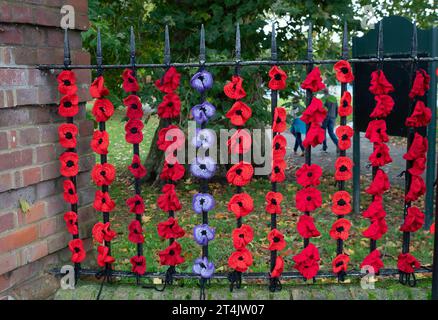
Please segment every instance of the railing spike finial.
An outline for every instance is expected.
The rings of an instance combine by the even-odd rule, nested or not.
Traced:
[[[130,61],[131,65],[135,65],[136,45],[135,42],[135,37],[134,30],[133,26],[131,26],[130,31]]]
[[[66,28],[64,32],[64,64],[65,68],[68,68],[71,63],[70,47],[69,40],[68,32],[68,28]]]
[[[98,27],[97,30],[97,43],[96,56],[96,60],[98,68],[98,72],[100,73],[102,68],[101,67],[103,62],[102,49],[101,40],[101,36],[100,27]]]
[[[342,57],[344,60],[348,59],[348,50],[349,52],[348,43],[348,27],[347,22],[348,21],[344,20],[343,38],[342,45]]]
[[[415,20],[413,21],[413,25],[412,42],[411,55],[413,58],[417,58],[418,50],[418,46],[417,29],[417,25]]]
[[[271,58],[273,61],[277,61],[278,57],[277,50],[276,35],[275,22],[272,23],[271,41]]]
[[[308,44],[307,51],[307,59],[309,60],[313,60],[313,41],[312,36],[313,30],[313,26],[311,21],[309,21],[308,28],[308,41],[307,46]]]
[[[201,64],[204,64],[206,61],[206,56],[205,39],[205,33],[204,24],[201,25],[200,34],[200,52],[199,59]]]
[[[236,61],[240,61],[241,59],[241,47],[240,30],[240,26],[238,22],[236,25],[236,36],[235,53]]]
[[[165,27],[165,37],[164,54],[164,63],[167,65],[171,64],[170,63],[171,55],[170,50],[170,46],[169,29],[167,24]]]
[[[381,20],[379,24],[378,36],[377,47],[377,53],[378,59],[383,59],[383,49],[384,51],[383,44],[383,20]]]

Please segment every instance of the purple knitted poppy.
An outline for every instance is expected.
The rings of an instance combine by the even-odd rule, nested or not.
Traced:
[[[216,140],[216,136],[214,131],[210,129],[201,129],[197,128],[195,136],[192,139],[192,145],[196,147],[197,148],[202,148],[207,149],[211,147],[215,144]]]
[[[196,274],[199,275],[203,278],[207,278],[205,279],[211,278],[215,270],[215,267],[213,263],[208,261],[207,257],[203,257],[205,258],[199,258],[195,260],[192,271]]]
[[[214,239],[215,235],[215,229],[210,227],[206,224],[203,224],[195,226],[193,231],[194,237],[195,240],[198,244],[203,246],[208,244],[208,242]]]
[[[207,157],[199,158],[201,157],[196,157],[190,166],[190,170],[193,176],[194,176],[201,179],[209,179],[214,175],[216,168],[216,164],[214,160],[210,157],[206,156]]]
[[[202,70],[194,74],[190,81],[191,86],[196,90],[201,93],[207,90],[211,89],[211,88],[213,84],[213,78],[211,73],[205,70]]]
[[[200,104],[193,106],[191,110],[191,113],[194,119],[197,123],[201,125],[202,124],[208,122],[209,119],[215,115],[216,111],[216,107],[210,103],[206,101],[205,101]]]
[[[212,195],[211,195],[207,193],[198,193],[193,196],[192,203],[193,210],[198,214],[202,214],[203,212],[207,212],[213,209],[215,205],[215,201]]]

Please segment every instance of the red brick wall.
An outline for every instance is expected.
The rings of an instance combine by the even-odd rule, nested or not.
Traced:
[[[51,295],[59,282],[45,272],[48,268],[60,265],[70,257],[65,247],[71,236],[67,233],[62,215],[68,208],[62,197],[62,185],[57,158],[63,150],[57,142],[57,126],[64,120],[57,115],[57,102],[59,98],[56,81],[56,72],[42,72],[29,66],[50,63],[63,64],[63,30],[59,28],[61,16],[60,7],[68,3],[75,7],[76,30],[69,30],[72,64],[90,64],[90,55],[82,50],[81,31],[88,29],[87,0],[14,0],[8,1],[0,0],[0,296],[11,295],[17,298],[43,298]],[[82,103],[82,110],[75,120],[80,130],[78,151],[81,157],[78,184],[80,199],[79,221],[81,238],[88,237],[95,218],[91,205],[93,192],[91,192],[89,171],[94,163],[94,158],[88,146],[93,130],[93,123],[85,119],[84,103]],[[90,82],[90,72],[86,70],[77,71],[79,83],[79,95],[82,102],[86,101],[90,99],[87,89]],[[29,213],[22,213],[19,204],[19,200],[25,200],[31,205]],[[84,243],[91,248],[89,239]]]

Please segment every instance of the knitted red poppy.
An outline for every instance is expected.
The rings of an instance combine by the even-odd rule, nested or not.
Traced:
[[[103,241],[104,241],[108,242],[113,240],[116,236],[116,232],[110,229],[110,222],[103,223],[101,222],[97,222],[94,226],[92,230],[92,234],[95,241],[99,243],[103,243]]]
[[[94,117],[97,122],[106,122],[114,113],[114,107],[110,100],[103,98],[95,100],[92,110],[92,113]]]
[[[141,223],[137,220],[136,221],[135,219],[131,221],[128,227],[129,234],[128,235],[128,240],[133,243],[138,244],[144,243],[144,238],[143,231]]]
[[[279,192],[270,191],[266,194],[265,198],[266,202],[266,212],[267,212],[271,214],[280,214],[282,213],[281,204],[282,200],[283,202],[283,195]]]
[[[309,129],[303,142],[303,146],[306,148],[310,146],[315,147],[318,145],[322,144],[325,138],[325,130],[319,125],[321,124],[313,123],[310,125],[310,129]]]
[[[430,108],[426,107],[426,106],[423,101],[418,100],[411,115],[411,116],[406,119],[405,124],[408,127],[420,127],[427,126],[430,122],[432,117],[432,113]]]
[[[410,90],[409,97],[412,99],[417,96],[421,97],[422,96],[423,96],[430,87],[430,77],[425,70],[421,69],[416,70],[416,74],[411,91]]]
[[[301,117],[300,119],[307,124],[312,123],[322,123],[326,117],[327,113],[327,109],[324,108],[321,100],[315,97],[313,97],[310,104],[309,104],[303,112]]]
[[[115,207],[115,203],[111,198],[108,192],[103,192],[100,190],[96,190],[93,206],[97,211],[104,212],[111,212]]]
[[[350,126],[344,125],[345,126],[341,126],[337,127],[335,132],[337,137],[338,137],[338,148],[341,150],[348,150],[351,146],[351,139],[353,136],[354,132],[352,128]]]
[[[160,264],[162,265],[175,266],[180,264],[184,262],[185,260],[181,255],[181,246],[176,240],[165,249],[159,252]]]
[[[64,70],[57,76],[58,86],[58,90],[61,94],[66,95],[71,95],[76,93],[77,91],[76,81],[76,77],[74,72],[69,70]]]
[[[159,236],[163,238],[168,239],[174,238],[175,239],[183,237],[185,235],[185,231],[180,227],[177,220],[173,217],[169,217],[166,221],[161,222],[157,224],[157,231]]]
[[[351,179],[352,175],[353,161],[348,157],[340,156],[342,157],[338,157],[335,163],[335,172],[334,176],[337,181],[346,181]]]
[[[77,143],[76,137],[78,133],[78,130],[77,126],[71,123],[64,123],[59,126],[58,129],[59,142],[63,148],[75,148]]]
[[[385,95],[394,91],[394,88],[391,83],[389,83],[383,71],[381,70],[376,70],[371,73],[371,84],[369,88],[369,91],[374,95],[380,95],[384,94]]]
[[[227,83],[224,87],[224,93],[231,99],[238,100],[244,98],[246,95],[246,93],[242,86],[243,80],[240,76],[234,75],[233,74],[231,81]]]
[[[388,229],[386,221],[383,217],[382,219],[379,219],[371,220],[371,224],[367,229],[362,232],[362,235],[367,238],[374,240],[378,240],[386,233]]]
[[[109,248],[105,246],[98,246],[97,251],[98,251],[97,262],[99,266],[104,267],[105,265],[114,263],[115,259],[115,258],[109,255]]]
[[[320,207],[322,204],[321,192],[317,189],[312,187],[309,187],[298,191],[295,198],[296,200],[296,206],[299,211],[305,212],[309,212],[314,210]]]
[[[248,130],[242,129],[238,129],[228,140],[227,142],[228,150],[230,154],[243,154],[249,151],[251,147],[252,143],[252,139],[250,134]]]
[[[408,253],[404,253],[406,254],[401,253],[398,257],[397,267],[399,271],[406,273],[414,273],[416,268],[417,269],[421,267],[420,263],[412,254]]]
[[[287,126],[286,120],[287,116],[287,113],[285,108],[280,107],[276,107],[274,111],[274,115],[272,127],[272,131],[276,133],[280,133],[286,130]]]
[[[297,230],[301,237],[302,237],[306,239],[315,237],[319,237],[321,234],[317,229],[314,223],[314,218],[310,216],[306,215],[301,215],[298,220],[297,225]]]
[[[251,252],[245,248],[239,250],[237,250],[233,252],[230,256],[228,260],[228,263],[229,267],[239,272],[245,272],[251,266],[253,262],[253,258]]]
[[[76,213],[72,211],[69,211],[64,214],[64,221],[65,221],[68,232],[73,235],[77,235],[78,233],[78,228],[77,221],[78,217]]]
[[[349,83],[353,81],[354,80],[354,76],[352,72],[351,66],[349,62],[345,60],[341,60],[334,64],[333,68],[335,71],[337,80],[342,83]]]
[[[329,233],[331,238],[335,240],[341,240],[345,241],[349,237],[349,233],[351,228],[351,223],[348,219],[340,218],[335,221],[332,225]]]
[[[365,137],[371,141],[369,142],[375,143],[388,142],[389,140],[387,133],[386,121],[384,120],[373,120],[368,123],[367,131],[366,129]]]
[[[423,137],[422,135],[417,132],[416,132],[414,136],[414,138],[410,147],[407,153],[402,156],[406,160],[413,160],[418,158],[425,157],[426,154],[428,149],[428,142],[427,137]]]
[[[127,107],[126,113],[126,117],[129,119],[141,119],[143,116],[143,110],[142,105],[140,99],[137,95],[133,95],[131,94],[123,100],[124,105]]]
[[[113,181],[115,178],[116,172],[115,168],[112,164],[106,163],[102,164],[95,164],[91,172],[91,176],[94,182],[97,186],[110,185]]]
[[[243,126],[249,118],[251,118],[252,114],[252,110],[249,106],[244,103],[240,101],[236,101],[229,110],[226,114],[226,116],[234,126]]]
[[[274,269],[272,271],[270,275],[271,278],[276,278],[280,277],[283,272],[284,268],[284,261],[282,257],[281,256],[277,256]]]
[[[376,102],[376,106],[375,107],[370,115],[370,118],[386,118],[391,112],[393,108],[395,103],[392,97],[388,95],[378,95],[374,97],[374,98]]]
[[[98,76],[92,83],[90,86],[89,90],[90,94],[93,98],[99,99],[109,95],[109,90],[105,87],[104,82],[104,77],[102,76]]]
[[[60,171],[61,175],[65,177],[69,177],[76,176],[78,173],[78,165],[79,159],[78,155],[74,152],[63,152],[59,158],[60,164]]]
[[[405,218],[403,223],[400,228],[400,231],[407,232],[415,232],[422,228],[424,224],[425,220],[425,215],[418,207],[414,206],[407,208],[407,214]]]
[[[431,227],[430,225],[430,230],[428,231],[432,234],[435,234],[435,224],[437,223],[432,223]]]
[[[373,180],[370,185],[365,191],[367,193],[371,195],[378,196],[382,195],[385,191],[389,190],[390,186],[390,183],[387,175],[383,170],[379,169],[378,169],[376,174]]]
[[[351,211],[351,198],[350,194],[346,191],[338,191],[332,195],[332,212],[338,215],[345,215],[350,213]]]
[[[286,178],[285,173],[286,165],[286,161],[282,159],[272,160],[272,169],[270,177],[270,181],[273,182],[283,182],[285,179]]]
[[[237,219],[241,217],[243,217],[247,215],[254,210],[254,205],[252,197],[249,194],[245,193],[240,193],[233,195],[229,201],[227,206],[228,210],[229,211],[234,213]]]
[[[66,95],[61,98],[60,103],[58,109],[58,114],[63,117],[73,117],[78,113],[79,109],[78,102],[79,104],[79,99],[77,95],[76,94],[72,94],[70,95]]]
[[[128,143],[135,144],[142,142],[143,138],[143,134],[142,130],[144,127],[144,125],[142,121],[137,119],[130,119],[125,125],[125,139]]]
[[[175,91],[178,87],[180,83],[181,74],[177,72],[176,68],[172,66],[165,73],[162,78],[155,81],[155,85],[161,92],[166,93],[171,93]]]
[[[307,165],[309,164],[303,164],[296,172],[296,179],[298,184],[304,187],[313,186],[318,186],[320,183],[320,178],[322,174],[322,170],[320,166],[316,164]]]
[[[226,175],[227,181],[231,184],[237,186],[243,186],[247,184],[251,181],[254,171],[254,170],[251,164],[243,161],[240,161],[240,162],[232,166],[228,171]]]
[[[163,101],[158,105],[157,112],[158,116],[163,119],[167,119],[176,118],[180,115],[181,109],[181,103],[180,99],[178,95],[174,93],[168,93],[163,97]]]
[[[85,259],[86,255],[86,253],[84,249],[82,240],[80,239],[74,239],[70,241],[69,242],[68,247],[72,254],[71,259],[72,263],[80,263]]]
[[[232,233],[233,243],[235,249],[242,249],[246,247],[253,239],[254,235],[253,230],[249,225],[243,224],[239,228],[235,228]]]
[[[332,264],[332,269],[335,274],[344,273],[346,272],[348,268],[348,264],[350,260],[349,256],[345,254],[339,254],[333,259]]]
[[[287,142],[286,138],[282,135],[276,135],[273,137],[272,144],[272,158],[275,159],[282,159],[285,157],[286,153]]]
[[[298,254],[293,257],[294,265],[294,269],[298,270],[303,277],[307,279],[311,279],[317,275],[319,268],[319,264],[320,258],[318,249],[311,243]]]
[[[372,166],[385,166],[385,165],[390,163],[393,161],[389,153],[389,148],[386,144],[382,143],[375,143],[373,149],[374,147],[374,149],[373,153],[369,156],[369,162],[370,162]]]
[[[301,84],[301,88],[307,90],[305,89],[315,92],[319,91],[325,88],[326,87],[322,80],[320,73],[320,71],[318,67],[314,67],[311,72],[307,74],[306,78]]]
[[[269,73],[269,77],[271,78],[268,84],[268,87],[272,90],[282,90],[286,88],[286,83],[287,75],[281,68],[277,66],[273,66],[270,70]]]
[[[284,236],[281,232],[276,229],[274,229],[269,232],[268,237],[269,245],[268,250],[272,251],[276,250],[279,251],[283,250],[286,246],[286,241],[284,240]]]
[[[78,202],[78,197],[74,183],[70,180],[64,180],[63,185],[63,195],[64,199],[67,203],[74,204]]]
[[[375,274],[379,274],[380,269],[384,267],[384,265],[381,259],[381,254],[379,250],[376,249],[366,256],[360,266],[361,269],[366,266],[368,266],[372,267]]]
[[[366,218],[373,220],[380,219],[386,217],[386,212],[383,207],[383,203],[381,197],[376,196],[365,211],[362,214],[363,217]]]
[[[177,181],[183,178],[185,173],[185,169],[183,165],[176,161],[174,164],[168,163],[165,159],[164,163],[163,168],[160,174],[160,179],[164,181],[170,180],[173,181]]]
[[[145,207],[143,198],[140,195],[136,194],[133,197],[129,198],[126,200],[126,204],[129,208],[129,212],[137,214],[141,214],[144,213]]]
[[[175,149],[179,149],[184,146],[185,140],[184,134],[180,128],[178,126],[174,125],[170,125],[166,127],[161,129],[160,130],[158,134],[157,145],[158,149],[162,151],[166,151],[170,146],[174,147]]]
[[[352,114],[353,109],[351,104],[352,100],[352,98],[350,92],[346,91],[345,91],[341,98],[340,103],[338,107],[338,113],[340,117],[346,116],[344,117],[346,117]]]
[[[133,70],[129,69],[125,69],[122,74],[123,82],[122,86],[125,92],[135,92],[139,91],[139,86]]]
[[[145,176],[147,172],[146,168],[141,164],[141,161],[139,156],[135,154],[134,153],[133,158],[131,163],[132,164],[128,166],[129,171],[133,174],[134,177],[139,179]]]
[[[182,207],[177,196],[175,189],[175,185],[171,184],[165,184],[162,189],[162,194],[158,197],[157,202],[158,205],[161,210],[166,211],[179,211]]]
[[[103,155],[108,154],[109,138],[109,134],[105,131],[95,130],[93,134],[92,141],[91,139],[90,145],[93,151],[98,154]]]
[[[146,271],[146,260],[144,256],[136,256],[138,255],[131,257],[130,262],[132,266],[131,271],[132,272],[136,274],[143,275]]]
[[[418,200],[418,198],[425,194],[426,190],[426,186],[424,181],[422,177],[420,176],[412,176],[410,185],[409,190],[405,197],[406,202],[410,202]]]
[[[422,175],[426,168],[426,158],[424,157],[419,157],[421,158],[416,158],[413,162],[412,167],[408,169],[408,172],[412,175],[416,175],[418,176]]]

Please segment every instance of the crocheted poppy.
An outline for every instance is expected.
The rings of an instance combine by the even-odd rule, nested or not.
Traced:
[[[346,117],[352,114],[353,109],[351,104],[352,100],[351,93],[347,91],[345,91],[341,98],[340,103],[338,107],[338,113],[340,117]]]
[[[369,186],[365,191],[367,193],[371,195],[378,196],[382,195],[385,192],[390,189],[390,183],[387,175],[383,170],[379,169],[378,169],[375,176],[373,180]]]
[[[190,83],[191,87],[198,91],[200,93],[202,93],[212,88],[213,84],[213,77],[211,73],[205,70],[200,70],[191,77]]]
[[[307,279],[311,279],[316,276],[319,269],[319,264],[320,258],[318,249],[311,243],[298,254],[293,257],[294,265],[294,269],[298,270],[303,277]]]
[[[327,113],[327,109],[324,108],[321,100],[315,97],[313,97],[310,103],[303,112],[302,115],[300,119],[307,124],[315,122],[321,124],[324,120],[326,117]]]
[[[204,129],[196,128],[196,132],[191,141],[192,145],[196,148],[200,148],[207,149],[211,148],[216,145],[216,132],[211,129]]]
[[[131,163],[132,164],[128,166],[129,171],[133,174],[134,177],[139,179],[145,176],[147,172],[146,169],[141,163],[140,157],[134,153],[133,158]]]
[[[125,125],[125,139],[128,143],[135,144],[142,142],[143,138],[143,134],[142,130],[144,127],[144,125],[142,121],[137,119],[130,119]]]
[[[272,90],[282,90],[286,88],[286,83],[287,75],[281,68],[277,66],[273,66],[268,73],[270,78],[271,78],[268,84],[268,87]]]
[[[334,64],[333,68],[335,71],[337,80],[342,83],[349,83],[353,81],[354,80],[354,76],[352,72],[351,66],[349,62],[345,60],[341,60]]]
[[[321,124],[313,123],[310,125],[310,129],[309,129],[303,142],[303,146],[306,148],[310,146],[315,147],[318,145],[322,144],[325,139],[325,130],[319,125]]]
[[[103,155],[104,155],[108,154],[109,138],[109,134],[105,131],[95,130],[93,134],[92,141],[91,139],[90,145],[93,151],[98,154]]]
[[[97,211],[104,212],[111,212],[115,207],[115,203],[111,198],[108,192],[103,192],[100,190],[96,190],[93,206]]]
[[[92,113],[94,117],[97,122],[106,122],[114,113],[114,107],[110,100],[103,98],[95,100],[94,105],[93,103]]]
[[[77,235],[78,233],[78,227],[77,223],[78,217],[76,213],[72,211],[69,211],[64,214],[64,221],[65,221],[68,232],[73,235]]]
[[[115,259],[115,258],[109,255],[109,248],[105,246],[98,246],[97,251],[98,251],[97,260],[97,264],[102,267],[106,266],[105,265],[114,263]]]
[[[63,117],[73,117],[78,113],[79,109],[78,102],[79,104],[79,99],[77,95],[76,94],[72,94],[70,95],[66,95],[61,98],[60,103],[58,109],[58,114]]]
[[[348,157],[341,156],[343,157],[338,157],[335,163],[335,172],[334,176],[337,181],[346,181],[352,179],[352,175],[353,161]]]
[[[430,87],[430,77],[425,70],[421,69],[416,70],[416,75],[413,84],[412,88],[409,94],[409,98],[413,99],[414,97],[419,96],[419,97],[423,96]]]
[[[301,84],[301,88],[307,90],[314,92],[320,91],[326,87],[324,83],[322,82],[322,78],[320,74],[320,71],[318,67],[314,67],[311,72],[307,74],[306,78]]]
[[[428,231],[432,234],[435,234],[435,224],[437,223],[432,223],[431,227],[430,225],[430,230]]]
[[[254,235],[253,230],[249,225],[243,224],[239,228],[235,228],[232,233],[233,243],[233,244],[236,249],[242,249],[246,247],[253,239]]]
[[[215,173],[216,169],[216,162],[211,157],[207,156],[205,157],[198,157],[194,158],[194,159],[190,166],[190,170],[193,176],[194,176],[201,179],[209,179],[213,177]]]
[[[129,119],[140,119],[142,118],[144,113],[143,110],[140,98],[136,95],[130,95],[123,100],[123,104],[127,107],[126,113],[126,117]]]
[[[155,85],[161,92],[166,93],[170,93],[175,91],[178,87],[180,83],[181,74],[177,72],[176,68],[172,66],[172,67],[168,68],[162,78],[155,81]]]
[[[185,171],[185,167],[176,161],[174,164],[169,163],[165,160],[164,163],[162,170],[160,174],[160,179],[164,181],[170,180],[173,181],[177,181],[184,177]]]
[[[173,217],[169,217],[166,221],[161,222],[157,224],[157,231],[159,236],[163,238],[169,239],[174,238],[180,238],[184,236],[185,232],[179,225],[177,220]]]
[[[332,267],[333,273],[337,274],[346,272],[348,268],[348,264],[350,260],[349,256],[345,254],[339,254],[333,259],[332,263]]]
[[[158,205],[161,210],[166,211],[176,211],[180,210],[182,206],[181,205],[177,196],[175,189],[175,185],[171,184],[165,184],[162,189],[162,194],[158,197],[157,202]]]
[[[234,126],[243,126],[249,118],[251,118],[252,114],[252,110],[249,106],[244,103],[240,101],[236,101],[228,111],[226,114],[226,116]]]
[[[351,198],[350,194],[346,191],[338,191],[333,194],[332,199],[332,212],[338,215],[345,215],[350,213],[351,211]]]
[[[115,178],[116,172],[115,168],[112,164],[108,163],[103,163],[105,164],[95,164],[91,172],[91,176],[93,180],[97,186],[110,185],[113,181]]]
[[[407,232],[415,232],[422,228],[424,224],[425,220],[425,215],[418,207],[414,206],[407,208],[407,214],[405,218],[403,223],[400,228],[400,231]]]
[[[286,178],[285,173],[286,165],[286,161],[282,159],[272,160],[272,169],[270,177],[270,181],[273,182],[283,182],[285,179]]]
[[[135,76],[135,72],[133,70],[129,69],[125,69],[122,74],[123,81],[122,86],[125,92],[135,92],[139,91],[139,86],[137,80]]]
[[[380,219],[384,218],[386,216],[386,212],[383,207],[383,205],[382,198],[378,196],[375,196],[373,200],[368,207],[362,214],[363,217],[366,218],[373,220]]]
[[[430,122],[432,117],[432,113],[430,108],[426,107],[426,106],[423,101],[419,100],[418,100],[410,117],[406,118],[405,125],[409,127],[420,127],[427,126]]]
[[[320,183],[320,178],[322,174],[322,170],[320,166],[316,164],[310,164],[312,165],[304,164],[296,171],[295,176],[296,174],[296,180],[298,184],[304,187],[313,186],[318,186]]]
[[[132,272],[136,274],[143,275],[146,271],[146,260],[144,256],[136,256],[138,255],[131,257],[130,262],[132,266],[131,271]]]
[[[423,137],[423,136],[416,132],[414,136],[414,138],[410,147],[407,153],[402,156],[406,160],[414,160],[418,158],[424,157],[427,152],[428,148],[428,142],[427,137]]]
[[[212,104],[206,101],[204,101],[200,104],[196,105],[191,108],[191,114],[196,123],[200,125],[205,123],[207,122],[215,115],[216,111],[216,107]]]
[[[369,141],[373,143],[377,143],[388,142],[389,140],[387,133],[386,121],[384,120],[373,120],[368,123],[368,126],[366,130],[365,137],[370,140]]]
[[[375,107],[370,115],[370,118],[386,118],[391,112],[393,108],[395,103],[392,97],[388,95],[378,95],[374,97],[374,98],[376,102],[376,106]]]
[[[129,212],[137,214],[141,214],[144,213],[145,209],[145,206],[143,198],[139,195],[137,194],[130,198],[129,197],[126,201],[126,204],[129,208]]]
[[[418,198],[425,194],[426,190],[426,186],[424,181],[422,177],[420,176],[412,176],[411,181],[411,182],[408,193],[406,194],[405,199],[406,202],[410,202],[418,200]]]
[[[286,153],[287,142],[286,138],[282,135],[276,135],[273,137],[272,144],[272,159],[282,159],[285,157]]]
[[[163,97],[163,101],[158,105],[157,112],[158,116],[163,119],[177,118],[180,114],[181,110],[181,103],[180,99],[178,95],[174,93],[168,93]]]
[[[103,97],[109,95],[109,90],[105,87],[104,82],[104,77],[102,76],[98,76],[92,83],[90,86],[89,91],[91,96],[98,99]]]
[[[421,267],[420,263],[412,254],[408,253],[404,253],[406,254],[401,253],[398,257],[397,267],[399,271],[406,273],[414,273],[416,268],[417,269]]]
[[[79,159],[78,155],[74,152],[63,152],[59,158],[60,164],[60,171],[61,175],[65,177],[69,177],[76,176],[78,173],[78,165]]]
[[[208,245],[208,242],[213,240],[215,236],[215,229],[210,227],[206,224],[203,224],[195,226],[193,231],[194,239],[199,245],[203,246]]]
[[[251,253],[248,249],[244,248],[243,249],[237,250],[233,252],[230,256],[228,260],[228,263],[229,267],[239,272],[246,272],[250,265],[251,266],[253,262],[253,258]]]
[[[137,220],[136,221],[135,219],[131,221],[128,227],[129,234],[128,235],[128,240],[133,243],[138,244],[144,243],[144,238],[143,231],[141,223]]]
[[[242,86],[243,80],[240,76],[234,75],[233,74],[231,81],[227,83],[224,87],[224,92],[230,99],[239,100],[245,97],[246,93]]]
[[[298,220],[297,225],[297,230],[301,237],[302,237],[306,239],[315,237],[319,237],[321,234],[317,229],[314,223],[314,218],[310,216],[306,215],[301,215]]]
[[[252,197],[249,194],[241,192],[243,193],[234,194],[229,201],[227,206],[228,210],[229,211],[234,213],[237,219],[245,216],[252,212],[254,209],[254,205]]]
[[[202,257],[204,258],[200,258],[196,259],[192,268],[192,271],[196,274],[200,276],[204,279],[208,279],[211,278],[215,270],[215,267],[213,263],[208,261],[208,257]]]
[[[286,120],[287,116],[287,113],[285,108],[280,107],[276,107],[274,111],[274,116],[272,126],[272,131],[276,133],[280,133],[286,130],[287,126]]]
[[[176,241],[175,241],[171,244],[165,249],[159,252],[160,264],[162,265],[175,266],[180,264],[184,262],[185,260],[181,255],[181,245]]]
[[[351,139],[353,136],[354,132],[352,128],[349,126],[346,125],[342,126],[338,126],[335,131],[336,135],[338,138],[338,148],[341,150],[348,150],[351,146]]]
[[[76,137],[78,133],[78,130],[77,126],[71,123],[64,123],[59,126],[58,129],[59,142],[63,148],[75,148],[77,143]]]
[[[408,169],[408,172],[413,175],[422,175],[426,168],[426,158],[424,157],[419,157],[421,158],[416,158],[413,162],[412,167]]]
[[[369,88],[369,90],[372,94],[376,95],[380,95],[385,94],[385,95],[394,91],[394,88],[391,83],[389,83],[383,71],[381,70],[376,70],[371,73],[371,84]]]
[[[76,93],[77,91],[76,81],[76,77],[74,72],[69,70],[64,70],[57,76],[58,86],[58,91],[62,94],[67,95],[71,95]]]
[[[366,256],[360,266],[361,269],[366,266],[368,266],[372,267],[375,274],[379,274],[380,269],[384,267],[384,265],[381,259],[381,254],[379,250],[376,249]],[[370,269],[366,271],[370,272]]]
[[[370,239],[374,240],[378,240],[386,233],[388,229],[386,221],[383,217],[382,219],[376,219],[371,221],[371,225],[365,230],[362,233],[363,236]]]
[[[270,213],[271,214],[280,214],[282,213],[281,204],[282,200],[283,202],[283,196],[280,192],[276,192],[270,191],[266,194],[265,198],[266,202],[266,212]]]
[[[69,249],[72,253],[71,260],[74,263],[80,263],[85,259],[86,255],[86,253],[84,249],[82,240],[80,239],[72,239],[74,240],[70,240],[68,245]]]
[[[110,229],[110,222],[102,223],[103,222],[98,222],[93,226],[92,233],[93,237],[96,242],[100,243],[112,241],[116,236],[116,232]]]
[[[268,250],[272,251],[276,250],[279,251],[283,250],[286,246],[286,241],[284,240],[284,236],[281,232],[276,229],[274,229],[269,232],[268,237],[269,245]]]
[[[207,193],[198,193],[193,196],[192,203],[192,207],[195,212],[195,213],[200,214],[213,210],[215,206],[215,201],[212,195],[211,195]]]
[[[73,204],[78,202],[78,197],[74,183],[70,180],[64,180],[63,185],[63,194],[64,200],[68,203]]]
[[[251,181],[254,171],[254,170],[251,164],[243,161],[240,161],[240,162],[232,166],[228,171],[226,175],[226,176],[228,183],[232,184],[236,186],[243,186],[247,184]]]
[[[317,189],[312,187],[308,187],[300,190],[296,193],[296,206],[299,211],[305,212],[309,212],[314,210],[320,207],[322,204],[321,192]]]
[[[178,126],[174,125],[170,125],[166,127],[161,129],[160,130],[158,134],[157,145],[158,149],[162,151],[166,151],[170,146],[174,147],[175,149],[179,149],[184,146],[185,140],[184,134],[180,128]]]
[[[276,278],[280,277],[283,272],[284,268],[284,261],[282,257],[281,256],[277,256],[274,269],[272,271],[270,274],[271,279],[272,278]]]
[[[333,223],[329,232],[330,237],[335,240],[341,240],[345,241],[349,237],[349,233],[351,228],[351,222],[348,220],[344,218],[339,218],[341,219],[338,219]]]
[[[250,133],[245,129],[237,129],[233,134],[227,141],[228,151],[231,154],[243,154],[249,151],[251,147],[252,143],[252,139]]]
[[[385,166],[385,165],[390,163],[393,161],[389,153],[389,148],[386,144],[382,143],[375,143],[373,147],[374,149],[373,153],[369,156],[369,161],[371,165],[376,167],[379,166]]]

